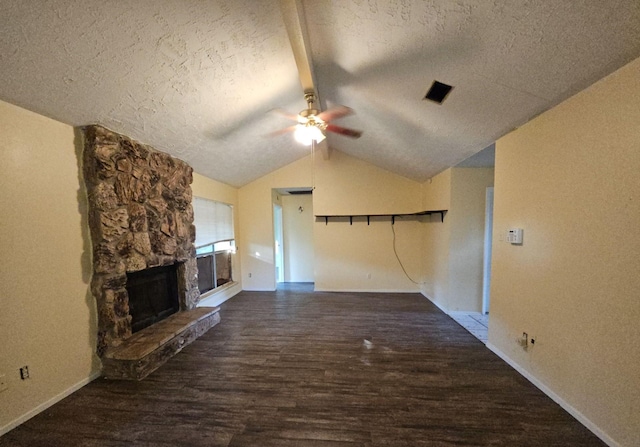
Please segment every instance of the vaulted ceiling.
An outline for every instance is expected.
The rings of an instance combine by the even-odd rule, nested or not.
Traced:
[[[306,108],[302,86],[311,81],[319,96],[322,109],[344,103],[357,112],[335,123],[364,131],[359,140],[329,133],[328,146],[420,182],[484,149],[501,136],[634,59],[640,56],[640,2],[636,0],[351,0],[135,0],[52,0],[46,1],[0,0],[0,99],[75,126],[97,123],[166,151],[192,165],[196,172],[237,187],[309,154],[309,148],[299,145],[290,134],[269,138],[264,135],[291,124],[286,118],[268,111],[278,107],[294,113]],[[451,84],[454,88],[442,105],[423,99],[433,80]]]

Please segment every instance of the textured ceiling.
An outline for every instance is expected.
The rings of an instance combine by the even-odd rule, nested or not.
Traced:
[[[496,139],[640,55],[640,2],[636,0],[467,0],[368,0],[302,0],[308,36],[308,49],[323,108],[342,103],[355,109],[357,114],[336,123],[365,131],[358,141],[329,134],[329,146],[420,182],[489,146]],[[238,187],[308,154],[310,149],[296,144],[290,134],[267,139],[263,135],[291,124],[286,119],[266,112],[277,107],[296,112],[305,107],[296,65],[278,1],[152,0],[52,0],[48,1],[0,0],[0,98],[71,125],[98,123],[170,153],[190,163],[198,173]],[[434,78],[455,87],[442,106],[422,99]]]

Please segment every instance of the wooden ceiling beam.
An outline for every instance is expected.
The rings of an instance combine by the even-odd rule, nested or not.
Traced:
[[[320,98],[316,82],[311,55],[311,50],[302,0],[280,0],[280,6],[283,19],[297,67],[300,81],[304,93],[312,92],[315,94],[317,107],[320,108]],[[319,149],[322,154],[323,159],[328,160],[330,156],[330,150],[326,139],[316,145],[316,149]]]

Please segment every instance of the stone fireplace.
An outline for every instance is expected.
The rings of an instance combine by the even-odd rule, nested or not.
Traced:
[[[89,221],[93,246],[93,275],[91,288],[97,303],[98,315],[98,355],[102,358],[104,376],[115,378],[141,379],[219,321],[218,308],[196,308],[199,298],[197,267],[193,242],[195,238],[191,190],[192,168],[182,161],[99,126],[85,127],[84,176],[89,198]]]

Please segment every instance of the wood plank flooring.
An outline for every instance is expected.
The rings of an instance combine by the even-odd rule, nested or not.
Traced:
[[[383,447],[458,446],[603,446],[601,441],[420,294],[337,293],[309,293],[309,286],[291,286],[279,292],[243,292],[221,306],[222,322],[141,382],[97,380],[0,438],[0,446],[280,446]]]

